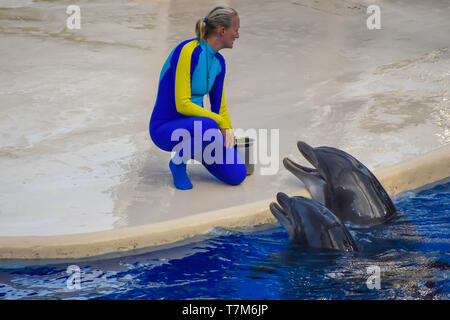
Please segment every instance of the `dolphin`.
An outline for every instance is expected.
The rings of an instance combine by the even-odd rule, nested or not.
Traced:
[[[314,148],[299,140],[297,147],[302,154],[315,168],[308,168],[300,165],[287,158],[283,158],[283,163],[286,168],[303,182],[313,199],[324,205],[345,223],[358,227],[368,227],[383,223],[392,218],[397,210],[389,196],[379,181],[362,163],[349,154],[339,149],[324,146]]]
[[[349,232],[343,223],[327,208],[316,201],[299,196],[290,197],[284,193],[280,192],[277,195],[277,202],[272,202],[269,207],[272,213],[287,231],[291,242],[297,242],[311,247],[347,251],[357,251],[357,245]]]

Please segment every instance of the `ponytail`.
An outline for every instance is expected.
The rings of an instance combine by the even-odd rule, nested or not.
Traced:
[[[206,20],[207,22],[207,18],[202,18],[197,21],[195,28],[195,32],[200,41],[201,42],[206,40],[207,25]]]

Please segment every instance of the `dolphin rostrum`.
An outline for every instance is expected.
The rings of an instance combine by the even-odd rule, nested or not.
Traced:
[[[349,154],[341,150],[327,146],[313,148],[304,142],[298,141],[297,146],[302,155],[315,167],[311,168],[304,167],[287,158],[282,159],[284,166],[304,183],[312,198],[324,205],[343,221],[355,226],[371,226],[383,223],[391,218],[397,210],[389,196],[379,181],[362,163]]]
[[[280,192],[277,195],[277,202],[270,203],[270,210],[280,223],[288,232],[291,242],[299,243],[316,248],[332,249],[344,251],[358,251],[357,246],[351,235],[343,223],[327,208],[316,201],[299,196],[290,197],[284,193]]]

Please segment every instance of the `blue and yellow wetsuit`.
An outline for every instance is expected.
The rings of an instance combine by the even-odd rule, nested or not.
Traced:
[[[226,70],[225,61],[222,55],[213,49],[206,41],[200,42],[196,38],[182,42],[171,52],[162,69],[160,76],[157,98],[149,126],[150,135],[156,146],[166,151],[172,151],[179,141],[171,141],[172,131],[182,128],[190,131],[192,149],[191,159],[196,158],[194,146],[194,139],[201,140],[205,131],[211,129],[228,129],[232,128],[227,108],[224,91],[224,79]],[[229,184],[236,185],[241,183],[246,177],[246,167],[235,148],[226,148],[223,144],[223,136],[219,135],[222,140],[224,162],[209,164],[202,162],[209,172],[219,179]],[[209,91],[211,111],[203,108],[203,98]],[[194,132],[194,121],[201,121],[202,133]],[[202,141],[202,151],[210,142]],[[232,163],[226,163],[225,159],[229,159],[232,152]],[[207,81],[207,71],[209,71],[209,81]]]

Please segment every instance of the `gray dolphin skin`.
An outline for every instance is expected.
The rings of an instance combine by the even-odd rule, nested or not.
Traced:
[[[299,140],[297,146],[302,155],[315,167],[309,168],[300,165],[287,158],[282,159],[284,166],[304,183],[312,198],[324,205],[343,221],[357,227],[368,227],[383,223],[392,218],[397,210],[389,196],[375,176],[359,161],[349,154],[339,149],[324,146],[314,148]]]
[[[356,251],[358,250],[355,242],[345,226],[330,210],[316,201],[306,198],[298,196],[290,197],[284,193],[280,192],[277,195],[277,202],[270,203],[270,210],[280,223],[287,231],[291,242],[300,243],[315,248],[331,249],[345,251]]]

